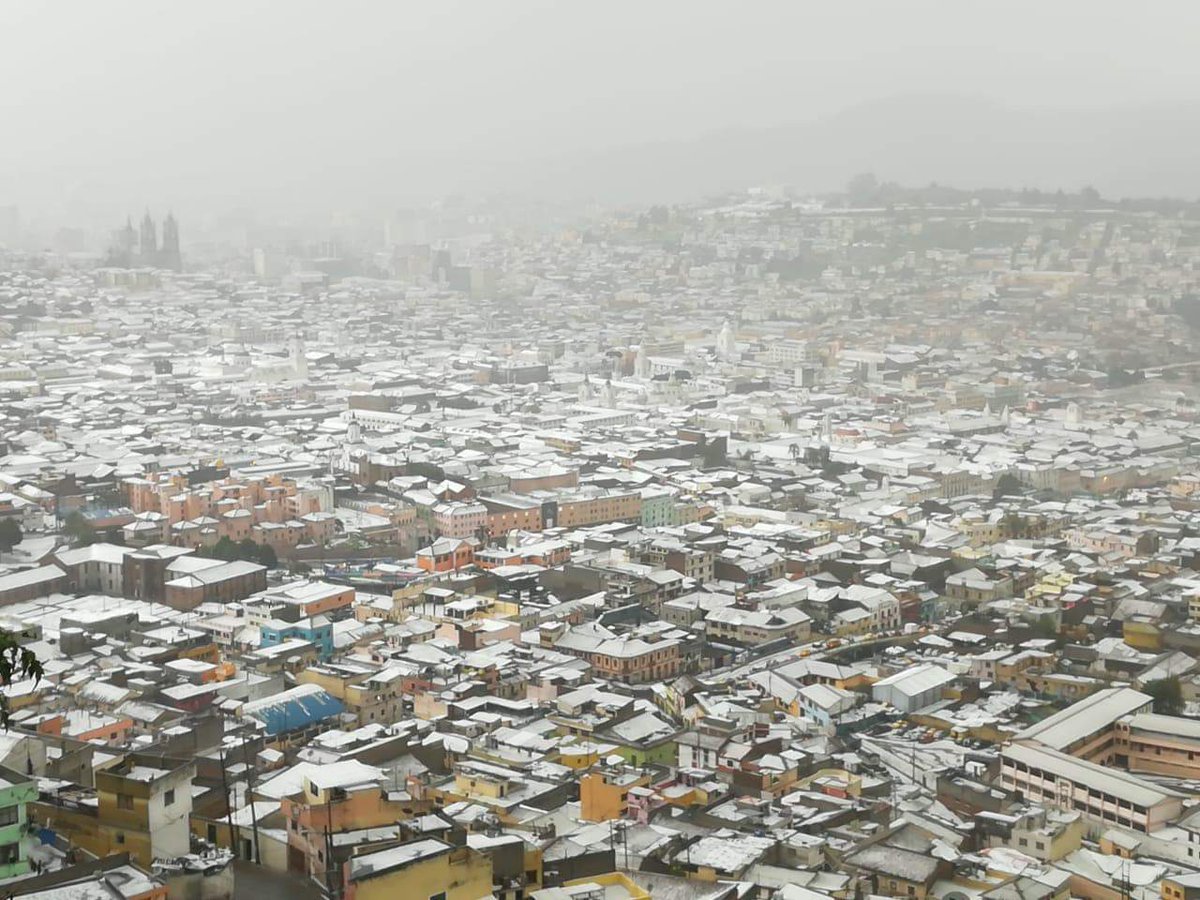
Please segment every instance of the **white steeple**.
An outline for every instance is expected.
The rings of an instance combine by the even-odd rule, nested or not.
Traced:
[[[639,347],[635,357],[634,369],[636,377],[644,379],[650,377],[650,362],[646,350],[644,341]]]
[[[308,367],[303,338],[298,335],[291,338],[289,342],[289,358],[292,364],[293,370],[298,377],[306,377],[308,373]]]
[[[606,407],[611,408],[616,406],[616,399],[615,390],[613,386],[611,378],[607,378],[601,391],[601,404]]]
[[[720,359],[727,360],[736,359],[737,353],[736,340],[734,332],[728,320],[726,320],[717,338],[717,352]]]

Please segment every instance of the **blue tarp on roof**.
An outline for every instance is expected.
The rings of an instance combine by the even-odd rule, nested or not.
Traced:
[[[243,714],[263,723],[268,734],[273,735],[305,727],[339,715],[344,709],[342,702],[318,686],[307,684],[295,687],[271,697],[246,703],[242,710]]]

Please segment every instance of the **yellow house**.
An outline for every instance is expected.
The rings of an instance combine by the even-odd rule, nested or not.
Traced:
[[[1196,900],[1200,895],[1200,875],[1194,874],[1166,876],[1160,883],[1160,895],[1163,900]]]
[[[616,744],[599,742],[591,740],[584,740],[561,744],[558,750],[558,757],[557,762],[575,771],[582,771],[600,763],[600,761],[617,752],[618,748]]]
[[[477,900],[493,895],[493,869],[490,857],[466,847],[456,847],[437,839],[427,838],[356,854],[345,865],[345,900],[392,900],[397,897],[406,900]]]

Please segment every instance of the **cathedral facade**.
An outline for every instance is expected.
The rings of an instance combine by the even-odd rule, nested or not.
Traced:
[[[136,267],[152,267],[180,271],[182,267],[179,239],[178,223],[170,212],[162,223],[161,244],[155,221],[147,210],[137,231],[128,217],[124,227],[115,233],[108,260],[109,265],[127,268]]]

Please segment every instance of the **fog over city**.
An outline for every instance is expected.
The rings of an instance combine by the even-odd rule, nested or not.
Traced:
[[[305,213],[429,199],[464,190],[594,199],[606,202],[679,200],[746,182],[785,181],[807,190],[834,190],[857,171],[871,170],[904,182],[1075,189],[1089,183],[1115,195],[1200,194],[1192,150],[1197,142],[1200,6],[1183,0],[1134,6],[1116,2],[1010,2],[997,7],[945,2],[760,2],[741,8],[714,2],[345,3],[288,2],[136,3],[8,3],[0,11],[0,106],[6,138],[0,145],[0,193],[30,209],[109,214],[133,198],[201,215],[245,206]]]
[[[1193,2],[811,2],[457,2],[0,2],[0,890],[14,900],[1200,900],[1200,4]]]

